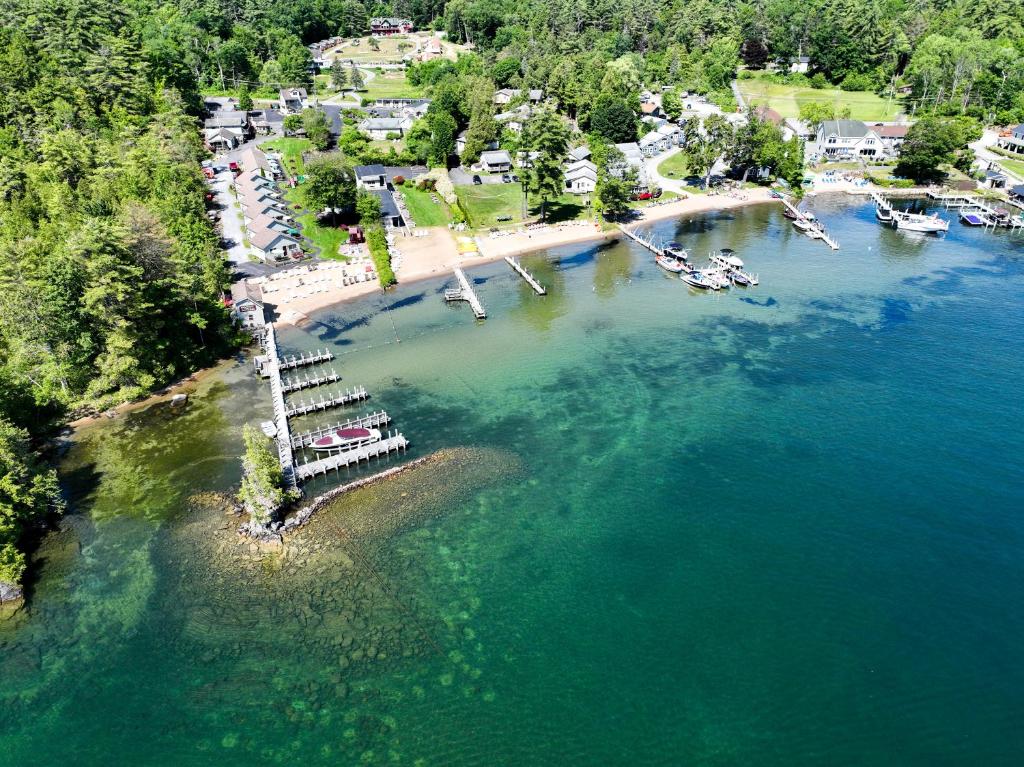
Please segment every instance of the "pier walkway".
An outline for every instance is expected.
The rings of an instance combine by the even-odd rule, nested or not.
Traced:
[[[518,260],[511,256],[506,256],[504,260],[511,266],[513,270],[523,278],[538,295],[546,295],[546,289],[538,283],[536,279],[528,272],[522,266]]]
[[[389,432],[387,436],[376,442],[370,443],[351,449],[334,452],[312,461],[300,463],[295,466],[295,473],[298,479],[305,480],[321,474],[326,475],[329,471],[336,470],[355,464],[395,452],[404,451],[408,445],[407,439],[401,434],[397,432]]]
[[[304,366],[330,361],[334,359],[333,353],[326,349],[308,353],[304,353],[297,356],[293,355],[289,357],[280,359],[278,363],[279,370],[283,371],[293,369]]]
[[[334,370],[319,376],[310,377],[308,374],[301,378],[282,378],[282,387],[285,394],[317,386],[332,383],[339,381],[342,377],[335,371]]]
[[[269,377],[276,430],[275,438],[279,460],[285,483],[291,489],[297,489],[297,481],[294,469],[294,457],[291,443],[287,409],[284,400],[284,392],[280,373],[275,331],[272,324],[267,324],[264,339],[264,347],[266,354],[266,362],[261,373]]]
[[[656,246],[650,236],[646,239],[642,237],[637,233],[622,224],[618,224],[618,228],[629,238],[651,251],[657,256],[664,256],[664,249]]]
[[[456,301],[465,301],[469,303],[476,319],[486,319],[486,313],[470,282],[463,271],[460,267],[455,267],[453,271],[460,285],[460,289],[452,289],[446,290],[444,296],[445,300],[449,302]]]
[[[781,201],[786,208],[795,216],[797,220],[810,223],[812,220],[817,223],[817,236],[811,238],[816,239],[820,239],[828,245],[833,250],[838,250],[840,247],[837,241],[829,235],[820,219],[812,219],[808,218],[805,213],[795,206],[786,198],[782,196]]]
[[[322,427],[291,436],[291,445],[293,449],[299,449],[311,446],[318,439],[341,429],[360,428],[375,428],[385,426],[392,420],[384,410],[365,416]]]
[[[286,406],[285,413],[290,418],[349,404],[367,399],[369,395],[364,386],[358,386],[351,389],[347,389],[343,392],[335,393],[325,397],[321,395],[320,399],[290,403]]]

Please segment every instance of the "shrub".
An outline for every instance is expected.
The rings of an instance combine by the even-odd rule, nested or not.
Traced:
[[[402,175],[396,175],[393,179],[393,184],[396,186],[403,186],[406,180]]]
[[[382,288],[395,284],[397,280],[391,266],[390,255],[383,226],[379,224],[372,224],[364,229],[366,242],[378,274]]]
[[[865,74],[849,73],[838,86],[844,91],[869,91],[874,89],[875,85],[873,78],[869,75]]]
[[[812,88],[819,89],[826,89],[830,87],[830,84],[824,75],[820,72],[815,74],[810,78],[809,83]]]

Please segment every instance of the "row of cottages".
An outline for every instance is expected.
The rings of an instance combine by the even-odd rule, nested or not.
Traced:
[[[283,114],[292,114],[299,113],[303,110],[308,96],[307,91],[303,88],[296,87],[280,89],[279,94],[279,108]]]
[[[266,263],[276,263],[300,256],[302,251],[298,230],[278,187],[272,179],[272,174],[265,154],[257,148],[250,148],[243,153],[239,160],[241,170],[234,180],[235,193],[242,210],[246,233],[252,247]]]
[[[861,121],[853,120],[830,120],[821,122],[816,135],[816,155],[828,159],[885,159],[897,156],[907,134],[908,126],[902,125],[884,125],[880,123],[870,127]]]
[[[402,138],[413,124],[413,119],[406,117],[368,117],[360,122],[357,127],[360,132],[372,140],[385,140],[397,137]]]
[[[229,151],[236,148],[246,141],[254,137],[255,131],[248,112],[244,111],[218,111],[214,116],[204,121],[204,141],[207,147],[214,152],[220,152]]]
[[[1019,154],[1024,154],[1024,124],[1020,124],[1008,131],[998,137],[996,143],[998,147],[1011,152]]]
[[[393,17],[375,17],[370,20],[370,31],[373,36],[388,36],[398,34],[406,34],[410,33],[415,29],[412,21],[408,19]]]
[[[533,108],[529,103],[525,103],[513,109],[496,114],[494,118],[497,123],[504,129],[509,130],[515,133],[520,133],[525,123],[529,120],[533,113]]]
[[[664,122],[643,136],[637,143],[643,156],[651,157],[675,147],[680,146],[683,140],[683,135],[679,126],[669,122]]]
[[[623,162],[616,164],[609,164],[608,172],[618,178],[622,178],[631,167],[636,173],[636,181],[631,191],[635,194],[644,192],[648,190],[648,182],[643,152],[637,142],[618,143],[614,146],[623,154]]]
[[[497,105],[506,105],[518,99],[524,95],[523,89],[504,88],[496,91],[493,98],[493,103]],[[538,104],[544,100],[544,92],[540,89],[530,89],[525,92],[526,102],[533,104]]]

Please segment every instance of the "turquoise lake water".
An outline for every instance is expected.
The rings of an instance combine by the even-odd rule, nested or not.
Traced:
[[[279,552],[250,553],[231,532],[236,523],[208,494],[231,492],[239,480],[239,429],[268,417],[269,395],[243,357],[204,382],[182,413],[159,406],[84,430],[61,467],[74,512],[40,550],[29,608],[0,626],[0,765],[332,764],[483,765],[1017,765],[1024,746],[1024,240],[953,225],[945,239],[909,237],[876,224],[871,206],[843,198],[811,205],[843,247],[836,253],[797,234],[776,208],[763,206],[650,226],[661,239],[679,239],[696,254],[731,246],[761,278],[760,287],[714,295],[692,293],[632,244],[565,248],[523,259],[550,292],[538,298],[502,263],[471,269],[490,318],[474,324],[467,306],[444,306],[443,279],[402,286],[395,293],[323,311],[309,327],[280,332],[286,351],[332,346],[344,387],[363,383],[374,397],[351,414],[385,407],[413,444],[404,460],[442,451],[443,460],[339,501]],[[311,493],[364,474],[364,469],[313,483]]]

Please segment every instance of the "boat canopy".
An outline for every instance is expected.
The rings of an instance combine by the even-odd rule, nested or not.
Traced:
[[[724,260],[731,266],[737,268],[742,268],[744,264],[742,260],[736,256],[732,255],[726,255]]]

